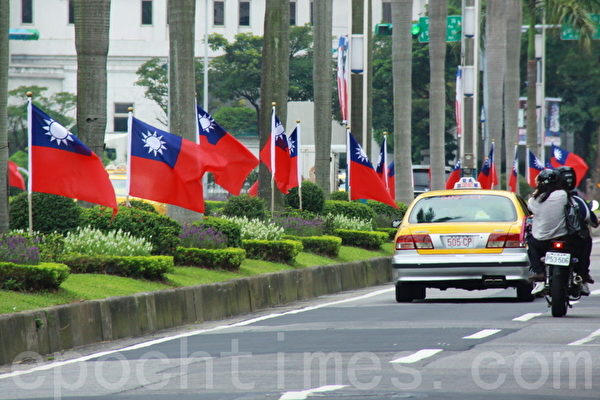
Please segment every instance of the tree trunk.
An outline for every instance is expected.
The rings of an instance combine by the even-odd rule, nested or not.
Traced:
[[[314,130],[316,183],[323,191],[327,199],[331,190],[331,154],[332,104],[331,96],[332,82],[332,64],[331,49],[332,27],[332,0],[322,0],[314,3],[314,48],[313,71],[314,99]]]
[[[444,171],[445,163],[445,114],[446,96],[444,70],[445,72],[446,40],[447,0],[439,0],[429,4],[430,24],[430,40],[429,44],[430,66],[430,97],[429,101],[430,121],[429,135],[430,137],[430,152],[431,186],[431,190],[443,189],[445,186],[445,175]]]
[[[412,17],[412,0],[393,0],[391,4],[392,10],[392,23],[394,27],[392,41],[393,94],[394,98],[394,154],[395,176],[396,183],[395,188],[395,196],[398,201],[408,204],[414,199],[414,194],[412,182],[412,137],[411,124],[412,102],[412,37],[411,33]]]
[[[540,156],[537,146],[538,145],[537,134],[536,90],[537,74],[537,63],[535,57],[535,34],[536,12],[536,0],[527,0],[528,4],[529,18],[528,43],[527,80],[527,100],[526,123],[527,147],[537,155]]]
[[[521,33],[522,15],[521,0],[507,0],[506,11],[507,18],[506,35],[506,71],[504,85],[504,117],[505,147],[506,171],[506,186],[507,188],[514,159],[514,145],[518,143],[518,117],[520,86],[520,65]]]
[[[486,124],[488,136],[487,137],[490,141],[496,143],[495,160],[496,168],[499,168],[502,164],[503,110],[503,94],[507,52],[506,47],[507,17],[505,8],[506,0],[488,0],[487,4],[486,29],[486,55],[485,59],[486,87]],[[484,148],[484,154],[488,154],[488,148]]]
[[[8,34],[0,35],[0,233],[8,231],[9,225],[8,202],[7,163],[8,157],[7,109],[8,85],[9,47]],[[9,0],[0,0],[0,32],[8,32],[9,28]]]
[[[264,30],[261,75],[260,120],[260,145],[261,149],[269,142],[271,133],[271,120],[272,102],[276,103],[276,112],[283,125],[286,126],[287,110],[287,98],[289,83],[289,2],[285,0],[267,0],[265,6]],[[262,162],[259,169],[260,185],[259,189],[260,197],[266,200],[269,205],[271,197],[271,175]],[[283,208],[283,197],[275,187],[275,202],[278,209]]]
[[[102,158],[107,120],[107,58],[109,47],[110,16],[111,0],[97,0],[93,1],[81,0],[74,0],[75,30],[75,42],[77,54],[77,135],[93,152]]]
[[[195,0],[168,0],[167,16],[169,23],[169,91],[170,108],[169,113],[169,131],[195,142],[196,128],[195,84],[194,51],[195,35]],[[191,222],[199,217],[198,213],[175,206],[168,206],[168,215],[182,223]]]

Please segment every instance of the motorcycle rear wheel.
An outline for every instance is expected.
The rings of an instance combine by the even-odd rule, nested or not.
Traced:
[[[550,283],[550,295],[552,299],[552,303],[551,308],[553,317],[562,317],[567,314],[568,302],[568,277],[569,269],[567,268],[554,267],[552,270],[552,275]]]

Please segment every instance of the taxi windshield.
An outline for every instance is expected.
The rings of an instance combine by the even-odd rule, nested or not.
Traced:
[[[413,208],[409,217],[409,223],[463,222],[509,222],[517,220],[517,213],[513,202],[507,197],[495,195],[475,194],[454,194],[450,195],[427,197],[420,199]]]

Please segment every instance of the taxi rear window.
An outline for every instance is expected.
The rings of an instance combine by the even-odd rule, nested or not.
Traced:
[[[506,197],[496,195],[466,194],[464,195],[452,195],[428,197],[423,198],[418,201],[413,208],[409,217],[409,223],[462,222],[509,222],[517,220],[517,213],[512,200]]]

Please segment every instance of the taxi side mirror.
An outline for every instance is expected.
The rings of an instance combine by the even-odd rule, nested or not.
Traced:
[[[393,228],[398,228],[400,226],[401,222],[401,220],[400,219],[396,219],[392,221],[392,224],[391,224]]]

